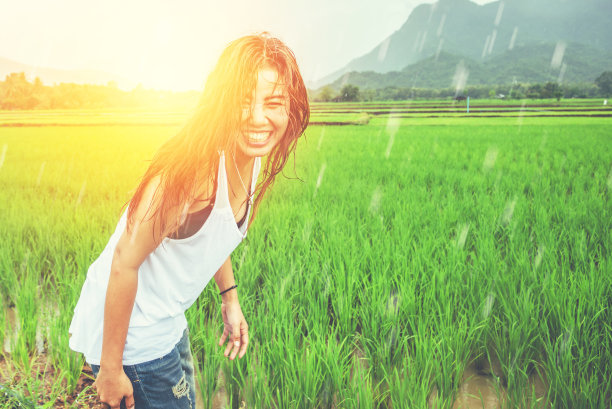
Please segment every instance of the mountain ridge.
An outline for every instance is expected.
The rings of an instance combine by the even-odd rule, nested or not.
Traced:
[[[314,82],[315,88],[333,82],[347,72],[356,71],[372,71],[381,73],[399,70],[443,51],[473,59],[485,61],[514,48],[532,44],[545,43],[566,44],[571,43],[582,44],[587,47],[612,52],[612,36],[608,35],[608,25],[612,18],[612,0],[586,0],[582,2],[573,2],[569,0],[505,0],[479,5],[468,0],[440,0],[436,3],[419,5],[412,11],[403,25],[369,52],[352,60],[343,68]]]
[[[437,56],[433,55],[398,71],[379,73],[373,71],[359,72],[355,71],[347,73],[330,84],[332,88],[338,90],[347,83],[364,88],[378,89],[392,86],[401,87],[430,88],[447,88],[453,86],[453,81],[457,75],[464,75],[467,85],[496,85],[516,83],[549,82],[570,83],[593,82],[602,71],[600,66],[608,66],[612,71],[612,52],[605,52],[573,43],[566,45],[562,62],[557,66],[550,66],[559,44],[544,43],[517,47],[504,53],[483,61],[442,51]]]

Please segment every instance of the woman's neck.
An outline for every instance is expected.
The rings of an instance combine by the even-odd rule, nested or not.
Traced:
[[[255,158],[243,155],[239,151],[234,154],[230,153],[226,157],[226,172],[228,176],[230,184],[238,191],[242,194],[248,195],[250,193],[252,176],[253,165]]]

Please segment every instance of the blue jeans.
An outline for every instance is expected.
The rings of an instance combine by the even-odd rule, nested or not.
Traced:
[[[193,358],[191,352],[187,328],[181,339],[169,353],[161,358],[134,365],[123,365],[124,370],[133,385],[135,404],[135,409],[191,409],[195,408],[195,388]],[[100,366],[91,364],[93,374],[97,377]],[[126,408],[123,401],[120,408]]]

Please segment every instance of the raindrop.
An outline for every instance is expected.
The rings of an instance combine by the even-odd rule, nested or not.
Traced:
[[[489,45],[491,38],[491,37],[492,36],[488,35],[485,42],[481,55],[481,59],[484,58],[488,51]]]
[[[399,129],[401,121],[401,118],[395,116],[393,111],[391,111],[387,120],[386,127],[386,131],[390,136],[388,144],[385,153],[385,157],[388,158],[390,154],[394,141],[395,135]]]
[[[469,231],[470,225],[469,223],[464,223],[461,227],[461,229],[456,241],[456,247],[460,249],[463,249],[465,244],[466,239]]]
[[[370,212],[374,214],[378,214],[382,197],[382,192],[380,186],[377,186],[373,193],[370,204],[369,209]]]
[[[607,106],[608,101],[606,98],[603,102],[604,107],[606,104]]]
[[[423,37],[422,35],[421,41],[419,47],[419,53],[421,53],[423,49],[425,41],[427,36],[427,32],[424,32]]]
[[[566,43],[562,41],[558,41],[555,48],[551,61],[551,68],[554,69],[558,69],[561,65],[566,47]]]
[[[439,41],[438,47],[436,51],[435,58],[435,60],[436,62],[438,58],[443,46],[444,40],[442,37]]]
[[[567,65],[564,61],[564,63],[562,63],[560,71],[557,82],[560,84],[562,83],[565,73],[567,69]]]
[[[427,22],[427,26],[429,26],[431,22],[431,20],[433,16],[434,15],[437,8],[437,2],[430,7],[430,10]]]
[[[522,126],[524,113],[525,109],[526,101],[523,101],[517,117],[517,123],[519,127],[519,133],[520,131]]]
[[[496,16],[494,24],[497,26],[499,25],[503,12],[504,8],[504,2],[502,1],[500,1]]]
[[[494,29],[491,35],[491,37],[488,48],[487,53],[488,54],[490,55],[492,52],[493,47],[496,39],[497,34],[497,30]]]
[[[77,207],[80,204],[84,195],[86,186],[86,181],[84,181],[80,190],[76,203]]]
[[[42,354],[44,351],[44,339],[42,329],[40,325],[37,325],[35,336],[35,346],[38,354]]]
[[[609,190],[612,190],[612,167],[611,169],[608,176],[607,181],[607,186]]]
[[[286,288],[288,283],[292,280],[293,272],[293,271],[286,275],[285,274],[285,278],[281,280],[280,291],[281,299],[285,299]]]
[[[13,307],[6,309],[6,314],[5,316],[7,321],[8,327],[7,329],[10,328],[10,332],[5,333],[4,342],[3,348],[5,353],[11,353],[14,345],[16,341],[21,329],[21,325],[19,317],[17,310]]]
[[[36,186],[39,186],[41,181],[42,175],[43,175],[46,163],[47,162],[43,162],[41,165],[37,179]]]
[[[540,266],[545,250],[546,249],[544,245],[539,245],[537,251],[534,262],[535,269],[536,269]]]
[[[502,216],[502,223],[507,226],[510,222],[513,216],[513,214],[517,200],[517,199],[516,195],[512,200],[507,202],[504,210]]]
[[[320,151],[321,145],[323,141],[325,130],[327,128],[323,127],[321,132],[317,147],[317,151]]]
[[[495,297],[493,293],[489,292],[483,306],[482,315],[483,320],[486,320],[490,315],[494,303]]]
[[[404,164],[407,165],[411,162],[412,158],[412,153],[406,153],[404,159]]]
[[[496,189],[498,188],[501,181],[503,171],[499,170],[494,185]]]
[[[489,147],[485,155],[485,157],[483,163],[483,170],[486,171],[490,171],[493,167],[496,161],[498,153],[498,149],[495,147]]]
[[[314,220],[310,219],[305,223],[302,235],[302,239],[304,243],[310,242],[309,241],[311,236],[313,225],[313,221]]]
[[[246,257],[248,250],[248,244],[245,244],[244,248],[241,255],[239,262],[239,266],[241,266],[241,268],[244,264],[244,261]]]
[[[342,77],[341,82],[341,87],[345,86],[348,83],[350,75],[350,71],[349,73],[345,73]]]
[[[387,37],[380,45],[379,47],[378,60],[380,62],[384,61],[385,58],[387,53],[391,38],[392,37]]]
[[[563,334],[562,339],[560,345],[560,354],[564,354],[568,351],[571,346],[571,331],[566,329]]]
[[[2,153],[0,156],[0,169],[2,168],[5,158],[8,147],[8,145],[6,144],[3,145]]]
[[[329,270],[330,270],[329,261],[326,261],[323,265],[321,269],[322,275],[322,277],[324,277],[325,284],[322,293],[322,297],[325,298],[329,293],[332,286],[332,282],[330,277]]]
[[[419,31],[415,40],[414,46],[414,50],[415,52],[418,48],[420,44],[420,41],[422,33],[423,32]]]
[[[388,159],[390,155],[391,150],[393,145],[395,136],[395,132],[393,133],[391,133],[385,153],[385,158]]]
[[[390,351],[392,349],[396,346],[397,340],[397,333],[398,331],[397,326],[393,326],[388,336],[387,343],[387,347]]]
[[[129,245],[134,245],[136,237],[137,236],[140,224],[140,220],[135,220],[133,229],[132,230],[129,242],[131,244]]]
[[[320,169],[317,180],[315,190],[313,197],[315,196],[322,182],[323,177],[326,167],[326,163],[323,163]]]
[[[546,130],[543,134],[539,148],[540,151],[543,151],[547,143],[547,140],[548,136]]]
[[[508,49],[511,50],[514,48],[514,47],[518,32],[518,26],[515,26],[512,34]]]
[[[181,214],[180,223],[181,226],[186,220],[189,212],[189,208],[190,208],[192,203],[187,202],[183,207],[183,210]]]
[[[452,83],[451,87],[455,87],[456,91],[456,95],[463,91],[467,82],[469,75],[469,71],[466,67],[462,59],[457,65],[455,73],[453,77]]]
[[[388,315],[394,315],[398,312],[399,304],[398,302],[399,298],[396,291],[392,290],[390,293],[390,296],[388,300],[387,299],[386,311]]]
[[[440,23],[439,25],[436,33],[438,37],[440,37],[442,33],[444,26],[446,18],[446,14],[447,13],[443,14],[441,18]]]

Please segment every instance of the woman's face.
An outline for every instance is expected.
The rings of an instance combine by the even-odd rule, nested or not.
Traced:
[[[250,98],[244,103],[242,112],[242,127],[237,142],[237,149],[244,155],[250,157],[265,156],[275,147],[285,134],[288,124],[289,100],[284,86],[278,84],[278,73],[274,68],[264,67],[258,73],[256,86]]]

